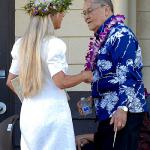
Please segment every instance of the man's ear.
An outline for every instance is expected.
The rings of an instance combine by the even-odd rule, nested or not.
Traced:
[[[109,6],[104,6],[105,8],[105,16],[107,19],[109,15],[110,17],[110,14],[111,10]]]

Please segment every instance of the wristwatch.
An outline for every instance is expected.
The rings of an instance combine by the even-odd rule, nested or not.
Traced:
[[[118,108],[126,112],[128,112],[128,108],[125,106],[118,106]]]

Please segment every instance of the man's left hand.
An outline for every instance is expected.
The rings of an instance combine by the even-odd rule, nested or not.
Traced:
[[[117,128],[117,132],[118,131],[125,127],[127,119],[127,112],[122,110],[123,109],[119,109],[119,107],[113,115],[110,121],[110,124],[114,124],[114,130],[115,132]]]

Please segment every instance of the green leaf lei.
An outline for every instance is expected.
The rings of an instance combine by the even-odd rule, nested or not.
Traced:
[[[34,2],[34,0],[30,0],[30,2],[28,3],[23,7],[27,13],[29,13],[30,16],[42,16],[42,17],[47,15],[50,14],[55,14],[59,12],[60,13],[65,12],[70,8],[68,7],[72,4],[72,0],[53,0],[50,2],[49,2],[45,0],[44,2],[40,2],[40,0],[39,1],[40,3],[36,5]]]

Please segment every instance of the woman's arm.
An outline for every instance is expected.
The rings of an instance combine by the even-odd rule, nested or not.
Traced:
[[[14,89],[12,85],[11,80],[12,80],[17,77],[17,75],[10,73],[9,73],[6,84],[11,90],[15,93]]]
[[[82,71],[81,73],[74,75],[67,75],[62,71],[59,72],[52,77],[53,80],[57,87],[59,87],[61,89],[69,88],[77,85],[81,83],[82,82],[86,82],[91,83],[93,79],[93,76],[91,71]]]

